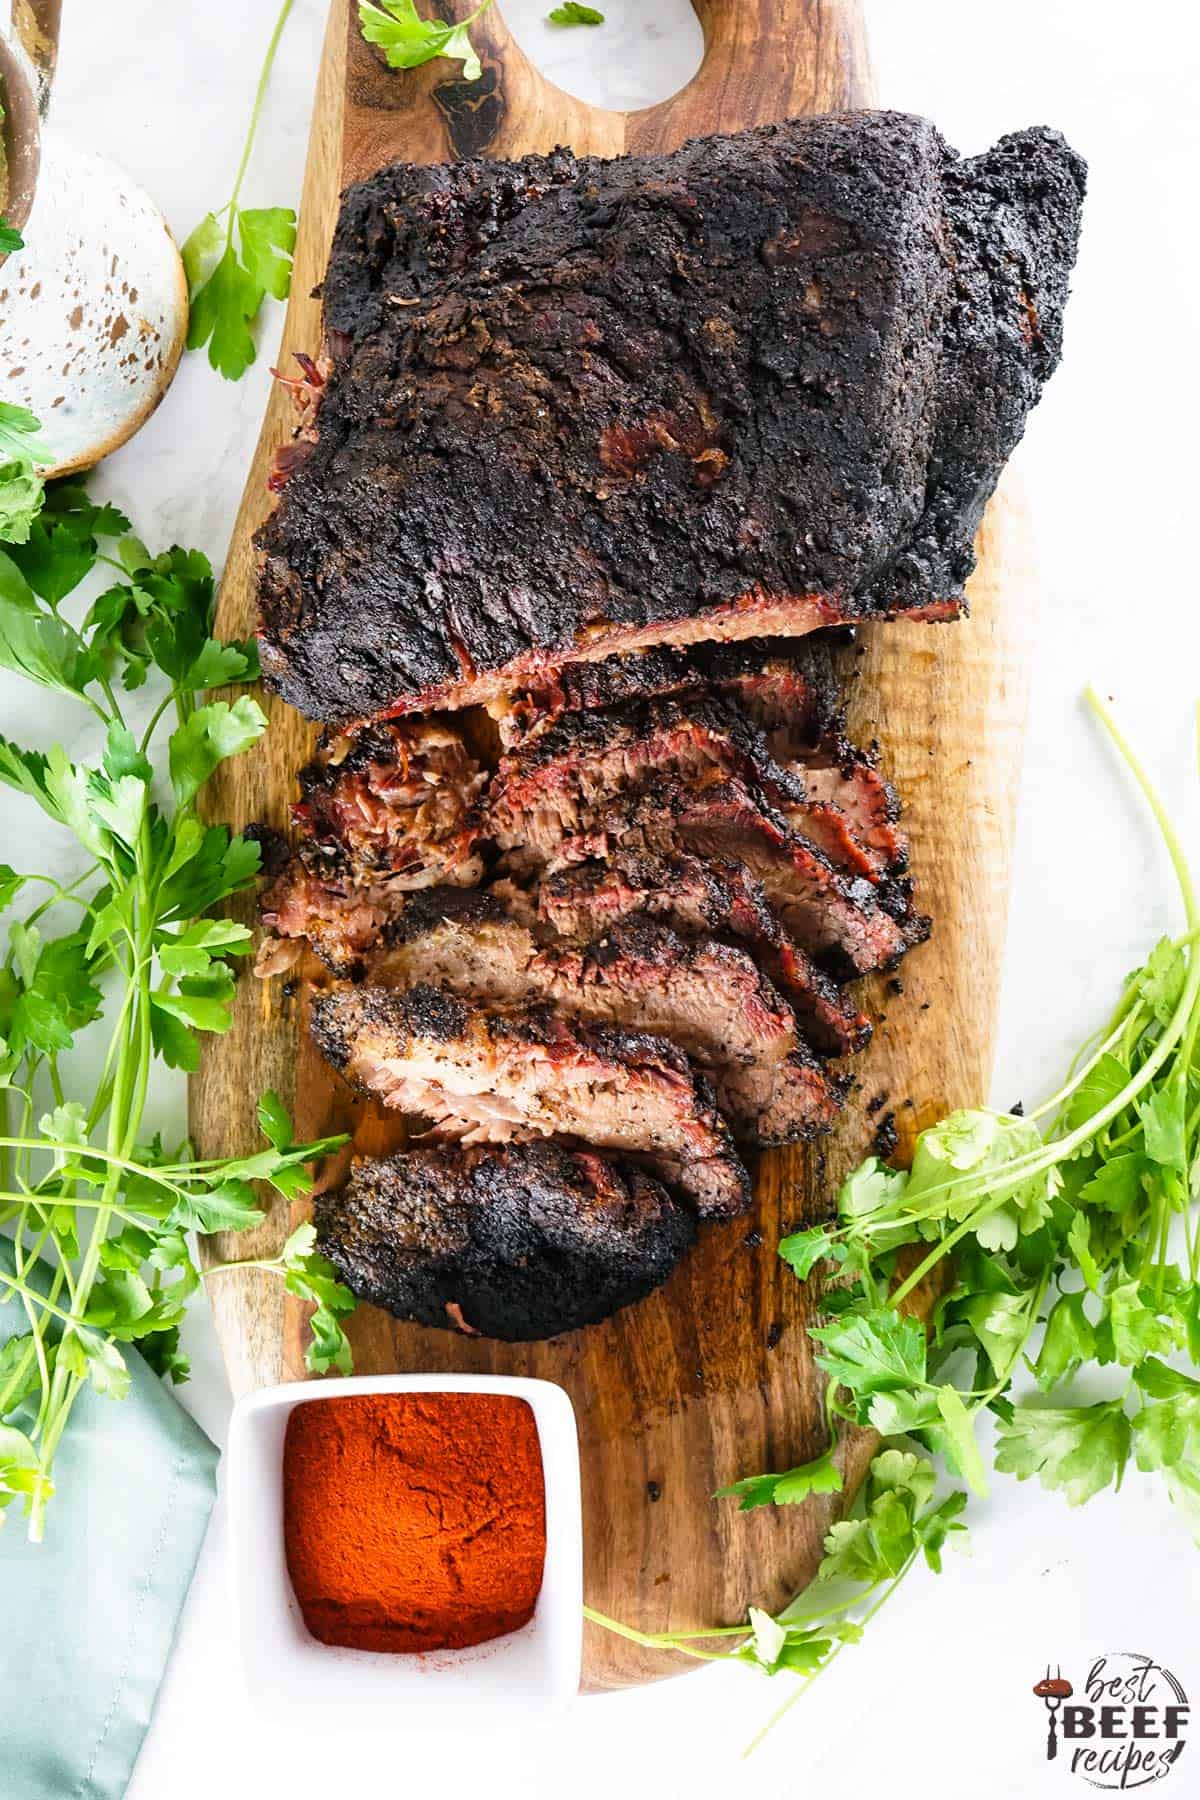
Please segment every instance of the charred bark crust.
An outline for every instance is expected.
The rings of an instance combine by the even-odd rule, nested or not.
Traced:
[[[576,159],[566,151],[519,161],[390,168],[347,193],[324,291],[331,373],[321,392],[315,432],[260,537],[263,665],[269,681],[305,713],[332,721],[480,699],[547,664],[661,640],[805,631],[816,624],[959,604],[982,509],[1060,352],[1062,311],[1077,240],[1085,167],[1057,133],[1041,127],[1008,136],[981,157],[958,161],[929,122],[902,114],[858,113],[811,119],[693,142],[664,158]]]

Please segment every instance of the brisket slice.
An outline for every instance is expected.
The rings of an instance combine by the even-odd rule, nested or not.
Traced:
[[[805,789],[806,803],[798,812],[786,803],[782,810],[794,828],[803,832],[812,816],[822,817],[827,853],[838,866],[881,879],[903,874],[908,865],[908,840],[899,828],[900,804],[895,788],[880,773],[874,752],[864,751],[843,740],[807,754],[803,760],[785,763],[785,768]],[[837,848],[833,840],[836,833],[846,833],[844,844]]]
[[[594,710],[569,712],[503,757],[482,803],[481,830],[504,852],[523,846],[535,854],[558,834],[576,835],[596,807],[608,798],[644,785],[649,777],[673,775],[699,785],[728,774],[752,783],[786,817],[791,830],[847,875],[879,879],[889,872],[877,849],[858,838],[851,818],[828,796],[822,770],[811,792],[806,770],[798,763],[785,769],[771,754],[764,735],[738,708],[712,694],[701,692]]]
[[[760,880],[770,902],[798,941],[835,973],[844,978],[894,966],[909,949],[929,936],[929,920],[912,911],[910,882],[900,878],[878,887],[862,879],[850,880],[836,873],[750,785],[733,780],[693,793],[660,781],[642,800],[626,838],[653,845],[665,838],[660,809],[668,806],[680,842],[695,853],[743,862]]]
[[[849,873],[877,877],[904,872],[908,847],[898,827],[899,809],[896,793],[878,771],[876,754],[856,748],[846,737],[833,636],[827,633],[800,640],[750,640],[743,643],[661,649],[553,670],[545,682],[492,706],[510,760],[536,758],[535,741],[570,742],[571,726],[562,716],[618,707],[631,719],[690,715],[697,709],[696,692],[709,690],[719,698],[700,707],[709,717],[742,718],[720,765],[752,774],[787,811],[802,796],[792,824]],[[631,711],[629,702],[661,699],[672,695],[672,705]],[[661,747],[650,743],[643,760],[662,764]],[[747,733],[747,718],[758,730]]]
[[[761,723],[757,696],[790,724],[805,722],[809,746],[842,729],[841,689],[835,665],[835,651],[854,635],[843,631],[821,631],[796,639],[749,639],[738,642],[655,647],[639,653],[610,656],[601,661],[572,663],[545,671],[538,680],[493,702],[489,709],[496,720],[504,748],[513,749],[562,715],[707,688],[737,700],[748,699],[747,712]]]
[[[506,851],[505,868],[519,880],[555,872],[566,865],[628,853],[672,856],[679,848],[719,862],[741,862],[758,878],[785,926],[804,948],[840,977],[892,966],[910,946],[928,934],[928,923],[912,913],[908,882],[898,880],[881,886],[840,875],[814,846],[799,837],[780,810],[754,784],[733,778],[704,784],[673,774],[650,779],[645,786],[628,794],[598,795],[593,805],[560,807],[539,802],[527,813],[516,807],[507,789],[503,820],[490,819],[488,828]]]
[[[832,1127],[841,1105],[840,1086],[826,1075],[798,1032],[792,1009],[742,948],[707,938],[685,940],[661,922],[643,917],[624,921],[590,943],[544,942],[489,894],[432,889],[406,910],[389,950],[371,960],[370,979],[388,986],[414,987],[423,983],[501,1007],[543,1001],[572,1018],[667,1037],[710,1076],[720,1108],[740,1142],[756,1147],[808,1139]]]
[[[583,862],[545,876],[537,885],[531,900],[536,916],[564,937],[583,941],[601,934],[630,914],[661,918],[677,930],[694,935],[732,936],[749,944],[760,966],[791,1003],[805,1036],[821,1054],[841,1056],[862,1050],[871,1037],[871,1025],[849,998],[805,953],[782,925],[759,880],[742,863],[685,855],[617,854],[610,862]],[[530,899],[508,882],[493,890]]]
[[[682,1050],[656,1036],[571,1022],[543,1006],[488,1007],[425,985],[400,992],[374,985],[342,985],[312,1001],[312,1035],[325,1056],[352,1084],[394,1109],[428,1116],[443,1135],[474,1143],[557,1136],[640,1157],[704,1217],[732,1217],[749,1206],[750,1182],[706,1081],[694,1072]]]
[[[291,814],[297,852],[261,897],[260,912],[271,935],[260,952],[259,974],[274,973],[298,954],[304,938],[335,973],[351,973],[411,892],[437,883],[474,884],[481,878],[482,864],[475,841],[472,807],[486,778],[457,731],[439,721],[414,719],[372,725],[352,736],[325,733],[312,762],[299,772],[300,797]]]
[[[717,683],[764,733],[770,755],[804,786],[810,804],[825,803],[839,815],[879,873],[901,873],[907,865],[907,845],[898,825],[900,808],[896,792],[879,771],[877,751],[861,749],[847,739],[832,648],[823,643],[815,655],[807,644],[765,643],[753,646],[755,654],[741,657],[736,668],[728,668]]]
[[[289,459],[277,508],[261,533],[260,640],[266,679],[306,714],[333,721],[485,701],[547,666],[665,643],[799,633],[872,616],[952,617],[960,608],[982,509],[1060,353],[1062,313],[1077,240],[1085,166],[1053,130],[1022,130],[975,159],[958,160],[927,121],[895,113],[857,111],[694,140],[668,156],[577,159],[564,149],[520,161],[395,165],[347,191],[323,290],[328,372]]]
[[[355,1161],[347,1187],[317,1197],[318,1245],[356,1295],[404,1319],[512,1341],[543,1339],[596,1323],[651,1292],[666,1280],[695,1237],[694,1217],[642,1168],[542,1140],[489,1146],[428,1145],[375,1161]]]

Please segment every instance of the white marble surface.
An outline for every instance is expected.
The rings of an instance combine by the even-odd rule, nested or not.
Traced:
[[[1190,8],[1153,0],[1134,10],[1082,0],[865,0],[882,100],[932,115],[961,150],[980,149],[1003,130],[1044,119],[1063,127],[1092,163],[1092,188],[1062,367],[1019,455],[1038,509],[1043,591],[994,1098],[1002,1104],[1042,1088],[1101,1012],[1121,975],[1177,917],[1163,856],[1077,703],[1087,677],[1112,696],[1200,855],[1190,710],[1200,685],[1194,563],[1200,269],[1196,227],[1198,39]],[[1200,1687],[1195,1627],[1200,1561],[1156,1495],[1136,1476],[1076,1514],[1052,1497],[1006,1481],[975,1512],[974,1552],[937,1580],[919,1577],[743,1771],[738,1750],[782,1693],[742,1671],[705,1672],[657,1689],[583,1702],[564,1726],[475,1737],[469,1730],[330,1741],[313,1718],[281,1736],[249,1717],[240,1694],[225,1585],[223,1516],[219,1508],[132,1794],[136,1800],[449,1789],[497,1796],[714,1795],[743,1780],[783,1794],[852,1800],[868,1792],[989,1800],[1070,1790],[1063,1763],[1047,1768],[1028,1685],[1047,1658],[1072,1666],[1105,1649],[1139,1647],[1171,1665],[1187,1687]],[[203,8],[145,0],[110,0],[102,7],[68,6],[55,124],[120,160],[157,198],[180,235],[226,196],[273,0],[212,0]],[[280,315],[271,313],[257,367],[235,388],[190,356],[159,414],[103,471],[99,486],[128,507],[149,543],[201,544],[220,562],[261,413]],[[640,104],[668,93],[696,66],[700,38],[686,0],[608,0],[603,30],[557,34],[540,22],[549,0],[507,0],[510,19],[533,55],[562,83],[604,104]],[[323,0],[296,0],[245,195],[252,204],[293,202],[298,195]],[[230,1404],[207,1319],[198,1309],[188,1332],[197,1374],[186,1401],[219,1440]],[[40,743],[55,729],[40,696],[1,682],[4,731]],[[4,844],[19,833],[26,865],[42,852],[38,824],[13,798],[0,799]],[[182,1119],[183,1094],[169,1083],[155,1097],[163,1118]],[[1198,1792],[1194,1753],[1175,1776],[1175,1793]]]

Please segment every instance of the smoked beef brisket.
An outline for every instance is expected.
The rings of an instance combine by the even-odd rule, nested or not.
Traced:
[[[699,787],[726,774],[751,782],[786,815],[794,831],[849,874],[881,877],[904,862],[902,846],[895,840],[891,865],[870,842],[859,842],[853,818],[837,803],[824,766],[809,774],[801,760],[783,767],[772,755],[765,737],[740,709],[709,693],[569,713],[504,756],[488,789],[482,829],[503,851],[511,848],[515,822],[518,836],[533,826],[540,838],[547,824],[553,831],[577,832],[600,799],[639,787],[650,774],[683,776]],[[874,811],[874,796],[858,801],[852,767],[843,783],[855,813]]]
[[[838,872],[818,848],[797,833],[788,818],[754,782],[733,777],[699,783],[685,774],[668,772],[626,792],[555,795],[552,803],[538,790],[529,806],[514,802],[513,789],[501,790],[496,811],[487,813],[487,832],[504,851],[507,871],[519,881],[545,878],[574,863],[647,853],[669,857],[681,849],[703,859],[741,863],[757,878],[784,925],[802,947],[839,978],[893,966],[913,944],[928,936],[928,921],[913,912],[907,881],[899,879],[882,884]]]
[[[853,631],[817,631],[796,639],[753,639],[682,646],[662,645],[639,652],[613,655],[601,661],[571,663],[542,673],[540,677],[490,704],[505,749],[512,749],[547,728],[562,715],[706,689],[745,704],[750,717],[758,719],[757,703],[760,695],[773,718],[782,710],[813,746],[843,728],[843,697],[837,658],[853,644]]]
[[[554,1136],[641,1157],[703,1217],[729,1217],[746,1210],[750,1199],[749,1179],[706,1080],[694,1072],[685,1054],[667,1040],[647,1034],[576,1023],[539,1004],[504,1007],[466,1001],[427,984],[399,992],[375,985],[342,985],[312,1001],[312,1034],[327,1060],[360,1090],[377,1095],[389,1108],[425,1115],[444,1136],[479,1143]]]
[[[756,1147],[808,1139],[832,1127],[841,1105],[840,1085],[828,1077],[797,1030],[796,1014],[743,948],[706,937],[683,939],[660,920],[633,918],[580,945],[538,933],[488,893],[446,889],[423,894],[403,913],[389,950],[371,960],[370,980],[408,988],[424,983],[490,1004],[550,1003],[572,1018],[668,1037],[709,1075],[720,1107],[740,1142]]]
[[[455,729],[435,720],[409,719],[371,725],[353,736],[324,733],[313,761],[299,772],[300,797],[290,816],[297,839],[296,850],[261,898],[261,915],[270,933],[260,951],[258,973],[278,973],[297,959],[304,938],[334,973],[351,974],[390,920],[401,911],[409,894],[437,883],[477,884],[484,870],[475,839],[473,804],[486,778]]]
[[[538,917],[567,939],[584,940],[597,937],[624,918],[642,916],[664,920],[676,930],[689,935],[731,937],[746,943],[769,978],[788,998],[809,1041],[824,1055],[839,1056],[862,1050],[871,1037],[871,1025],[842,988],[816,966],[785,929],[758,879],[741,863],[679,854],[618,854],[608,862],[581,862],[544,877],[533,890],[532,903]],[[504,882],[493,891],[516,895],[523,892]]]
[[[648,1294],[668,1277],[695,1237],[694,1217],[643,1169],[545,1140],[478,1147],[439,1144],[407,1150],[386,1159],[356,1161],[346,1188],[317,1197],[318,1244],[356,1294],[403,1319],[513,1341],[549,1338],[599,1321]]]
[[[692,142],[667,157],[578,160],[566,150],[519,161],[393,166],[347,192],[324,287],[327,376],[317,375],[315,408],[276,474],[282,498],[261,535],[261,658],[268,681],[306,714],[333,722],[486,700],[550,665],[663,643],[803,632],[839,621],[898,615],[951,618],[960,608],[981,511],[1060,353],[1062,311],[1076,248],[1085,167],[1054,131],[1019,131],[977,158],[958,160],[929,122],[903,114],[863,112],[812,118]]]

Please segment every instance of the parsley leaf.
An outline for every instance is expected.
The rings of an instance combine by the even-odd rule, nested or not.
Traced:
[[[1113,1350],[1116,1360],[1129,1366],[1137,1365],[1148,1355],[1172,1351],[1177,1345],[1180,1333],[1175,1323],[1161,1317],[1148,1290],[1135,1279],[1116,1284],[1108,1294],[1108,1312],[1112,1333]]]
[[[1017,1409],[1011,1420],[999,1427],[995,1460],[998,1471],[1013,1473],[1020,1481],[1036,1475],[1044,1487],[1061,1489],[1072,1507],[1081,1504],[1111,1484],[1119,1485],[1129,1453],[1131,1436],[1130,1424],[1119,1402],[1102,1402],[1091,1406],[1066,1409]]]
[[[1029,1324],[1029,1308],[1027,1298],[1021,1293],[989,1292],[976,1295],[955,1310],[969,1324],[985,1350],[996,1374],[1003,1375],[1011,1368],[1028,1334]]]
[[[437,18],[425,20],[418,13],[414,0],[383,0],[382,5],[374,5],[371,0],[359,0],[358,15],[363,38],[381,49],[389,66],[398,69],[412,69],[442,56],[462,62],[462,79],[469,82],[478,80],[482,72],[480,61],[469,37],[469,29],[489,8],[493,0],[485,0],[464,20],[454,25]]]
[[[605,23],[605,15],[591,6],[578,3],[578,0],[564,0],[563,4],[556,5],[547,16],[549,22],[562,26],[596,26]]]
[[[822,1457],[780,1474],[747,1477],[717,1491],[717,1497],[736,1497],[740,1499],[740,1511],[748,1511],[766,1504],[797,1504],[812,1494],[834,1493],[842,1489],[842,1475],[832,1459],[832,1452],[826,1452]]]
[[[1095,1355],[1097,1335],[1084,1309],[1085,1294],[1079,1291],[1062,1294],[1048,1316],[1044,1338],[1033,1370],[1040,1389],[1047,1392],[1073,1374]]]
[[[816,1263],[826,1259],[839,1261],[844,1259],[845,1252],[826,1227],[816,1226],[783,1238],[778,1245],[778,1255],[789,1265],[800,1281],[807,1279]]]
[[[1143,967],[1135,974],[1134,983],[1160,1025],[1168,1025],[1182,997],[1187,975],[1187,961],[1182,949],[1163,938],[1157,944]]]
[[[1195,1476],[1200,1477],[1200,1392],[1179,1394],[1141,1409],[1132,1420],[1133,1440],[1137,1466],[1144,1471],[1169,1469],[1186,1462]]]
[[[1071,1129],[1085,1127],[1096,1113],[1119,1093],[1129,1082],[1129,1069],[1121,1060],[1106,1052],[1098,1060],[1074,1091],[1066,1111],[1066,1122]]]
[[[976,1438],[972,1418],[956,1388],[949,1383],[938,1388],[936,1399],[945,1430],[945,1442],[952,1464],[976,1494],[986,1496],[988,1492],[988,1480]]]
[[[1156,1163],[1184,1174],[1187,1167],[1185,1137],[1186,1083],[1178,1080],[1159,1089],[1146,1101],[1139,1105],[1138,1112],[1143,1128],[1146,1155]]]
[[[836,1383],[850,1390],[861,1422],[866,1422],[868,1401],[873,1395],[920,1386],[926,1379],[926,1334],[918,1320],[885,1307],[872,1311],[851,1314],[832,1323],[810,1328],[809,1334],[820,1346],[814,1361]]]
[[[825,1538],[825,1553],[816,1578],[823,1583],[839,1579],[870,1585],[890,1581],[900,1575],[921,1544],[917,1524],[919,1512],[932,1500],[936,1477],[928,1460],[891,1448],[873,1459],[857,1515],[834,1524]]]
[[[0,400],[0,459],[30,459],[42,465],[53,463],[53,453],[48,444],[37,436],[42,424],[28,408]]]
[[[4,218],[0,215],[0,256],[4,256],[24,247],[24,240],[19,230],[14,227]]]
[[[18,545],[26,542],[44,501],[44,484],[33,463],[26,459],[0,460],[0,541]]]
[[[19,545],[27,541],[44,500],[44,489],[40,471],[53,463],[54,455],[48,444],[39,438],[41,423],[28,409],[0,400],[0,541]]]
[[[214,227],[219,235],[221,222],[210,213],[184,245],[183,252],[192,298],[187,343],[189,350],[208,346],[209,364],[226,379],[237,381],[255,360],[257,351],[251,328],[270,289],[241,259],[247,257],[243,214],[232,213],[228,236],[216,261],[209,265],[202,254]],[[290,254],[295,238],[294,214],[288,212],[289,225],[272,239],[264,233],[267,247],[290,281]],[[256,241],[253,252],[256,272],[263,267],[264,246]],[[232,240],[235,227],[241,230],[242,258]]]
[[[197,709],[171,736],[169,748],[170,775],[177,797],[182,802],[189,801],[221,762],[249,748],[266,730],[266,718],[258,704],[246,695],[232,703],[216,702]]]
[[[355,1296],[337,1278],[336,1270],[315,1248],[315,1227],[305,1223],[293,1233],[284,1246],[281,1257],[288,1291],[313,1305],[314,1310],[309,1322],[310,1340],[305,1363],[313,1373],[326,1373],[333,1367],[345,1375],[352,1369],[352,1351],[340,1321],[357,1307]]]

